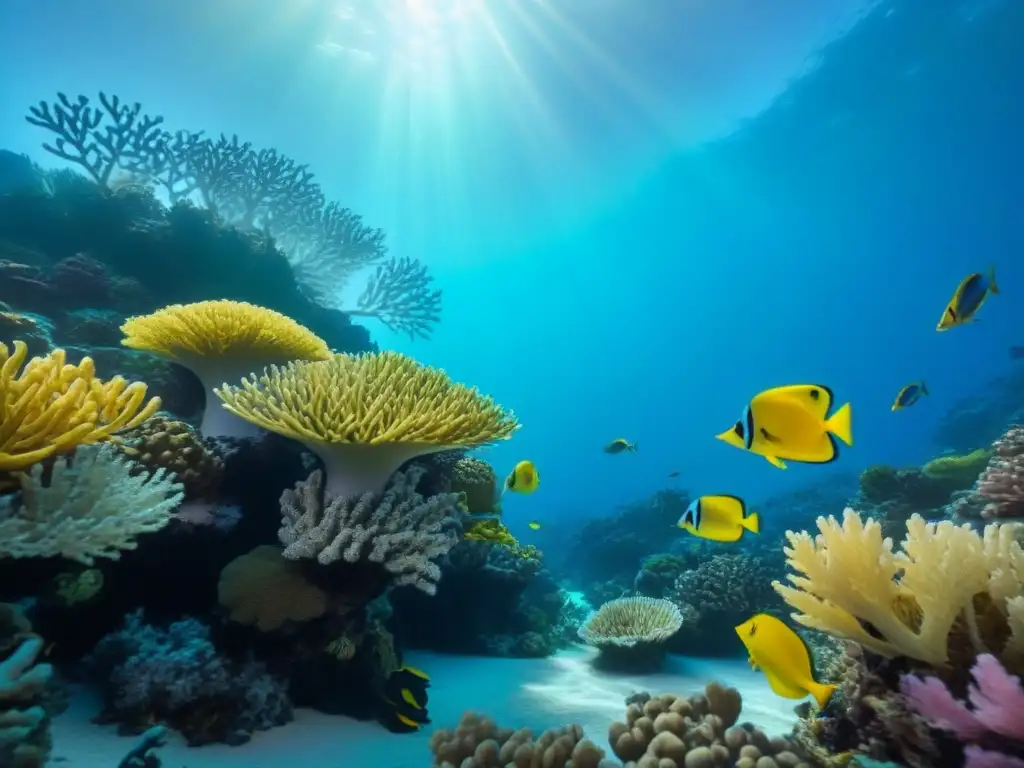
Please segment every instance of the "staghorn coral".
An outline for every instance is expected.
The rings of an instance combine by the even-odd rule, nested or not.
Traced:
[[[276,311],[244,302],[217,300],[167,306],[151,314],[127,319],[121,327],[124,337],[122,344],[127,348],[148,352],[173,361],[191,370],[201,381],[206,392],[206,406],[200,430],[204,437],[249,437],[257,433],[251,424],[233,416],[221,406],[221,402],[214,394],[214,388],[238,381],[250,374],[258,374],[270,365],[296,360],[328,360],[331,354],[326,342],[292,319]]]
[[[488,514],[494,512],[497,504],[498,486],[497,475],[489,463],[473,457],[462,456],[453,463],[449,475],[450,491],[464,494],[466,508],[472,514]]]
[[[389,352],[365,355],[339,355],[322,362],[293,362],[282,368],[273,366],[263,375],[244,379],[240,386],[225,386],[215,391],[228,411],[261,427],[303,443],[325,463],[326,489],[333,497],[351,497],[370,492],[379,492],[392,474],[408,459],[454,447],[481,445],[509,438],[520,427],[514,415],[478,392],[453,381],[443,371],[424,366],[403,355]]]
[[[425,499],[415,491],[423,469],[413,466],[405,473],[397,472],[383,493],[367,493],[353,499],[332,496],[327,490],[321,493],[323,474],[317,469],[307,480],[284,492],[281,497],[282,523],[278,537],[285,546],[284,557],[294,560],[315,558],[322,566],[339,561],[352,564],[363,562],[380,566],[395,585],[412,585],[428,594],[434,594],[441,575],[440,568],[435,561],[445,555],[459,540],[459,527],[462,514],[458,494],[441,494]]]
[[[660,663],[666,641],[679,630],[683,623],[683,615],[678,607],[668,600],[645,597],[623,597],[605,603],[590,615],[577,633],[582,641],[600,649],[599,663],[629,666],[635,665],[652,666]]]
[[[146,385],[138,382],[129,383],[118,375],[105,382],[96,377],[92,359],[85,356],[78,365],[67,364],[65,351],[58,348],[45,357],[36,357],[25,363],[27,348],[23,342],[15,341],[13,353],[4,344],[0,344],[0,471],[23,470],[57,453],[72,450],[75,446],[103,441],[122,430],[136,427],[154,414],[160,407],[160,399],[153,398],[146,402]]]
[[[281,628],[287,622],[305,622],[322,616],[328,609],[329,595],[306,579],[300,564],[282,557],[280,548],[264,544],[234,559],[222,569],[218,585],[218,602],[227,609],[231,620],[246,625],[255,625],[260,631],[267,632]]]
[[[951,637],[955,624],[974,651],[992,650],[1006,660],[1024,658],[1024,553],[1010,529],[990,524],[981,537],[966,525],[958,527],[947,521],[931,525],[916,515],[907,522],[907,535],[900,552],[892,552],[892,540],[883,539],[880,524],[847,508],[841,525],[833,518],[818,518],[819,535],[815,540],[807,533],[786,532],[790,547],[785,550],[789,566],[797,573],[787,576],[793,587],[773,581],[773,587],[796,612],[793,617],[804,625],[853,641],[886,658],[905,656],[937,667],[950,661]],[[979,597],[987,610],[979,617]],[[990,629],[982,635],[980,617]]]
[[[585,738],[579,724],[546,730],[536,740],[529,729],[514,730],[498,727],[493,720],[475,712],[466,712],[455,729],[440,729],[430,736],[429,747],[433,755],[432,768],[531,768],[536,765],[545,768],[605,768],[604,751]]]
[[[983,768],[987,766],[1001,766],[1005,768],[1024,768],[1024,689],[1019,678],[1009,675],[996,658],[988,654],[978,656],[972,672],[975,683],[969,689],[969,706],[958,701],[942,681],[934,677],[924,679],[914,676],[905,676],[901,682],[901,689],[910,706],[935,728],[951,732],[963,742],[967,768]]]
[[[125,435],[120,446],[124,453],[144,467],[154,470],[162,467],[174,475],[184,486],[186,500],[209,497],[218,489],[224,473],[224,464],[221,458],[208,448],[201,438],[187,423],[159,416],[155,416]]]
[[[48,484],[44,484],[44,467],[36,464],[29,474],[20,474],[20,504],[16,496],[0,498],[0,557],[42,557],[63,556],[91,567],[95,558],[119,559],[121,550],[136,549],[136,536],[160,530],[169,522],[171,511],[182,501],[182,485],[173,480],[161,469],[152,474],[138,474],[133,463],[123,458],[112,445],[78,447],[72,459],[61,457],[53,465]]]
[[[715,682],[706,684],[704,693],[686,697],[669,694],[653,697],[646,693],[636,694],[628,700],[625,722],[617,722],[610,725],[608,737],[613,752],[629,768],[711,768],[730,764],[740,768],[792,768],[805,765],[797,747],[788,739],[770,739],[760,730],[748,724],[736,726],[742,708],[742,700],[738,691]]]

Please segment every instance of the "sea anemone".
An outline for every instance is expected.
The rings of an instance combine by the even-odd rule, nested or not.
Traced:
[[[452,380],[445,372],[422,365],[401,354],[388,352],[362,355],[337,355],[323,362],[292,362],[283,367],[272,366],[262,375],[243,379],[240,386],[225,386],[215,390],[226,410],[256,425],[303,443],[324,462],[327,477],[325,489],[331,497],[348,497],[381,490],[394,471],[410,458],[454,448],[471,447],[509,438],[520,426],[516,418],[488,397]]]
[[[213,394],[214,388],[228,382],[237,382],[247,375],[263,371],[267,366],[297,360],[328,360],[331,354],[326,342],[295,321],[275,311],[243,302],[216,300],[182,305],[170,305],[148,315],[128,318],[120,328],[125,336],[121,343],[126,347],[158,355],[190,369],[201,381],[206,392],[206,406],[200,429],[204,436],[248,437],[258,433],[252,425],[228,413]]]

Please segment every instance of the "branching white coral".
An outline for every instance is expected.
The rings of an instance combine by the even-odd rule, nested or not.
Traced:
[[[89,565],[97,558],[119,559],[121,550],[136,549],[135,536],[160,530],[168,523],[171,511],[179,505],[183,497],[183,486],[162,468],[151,474],[144,472],[133,473],[139,466],[126,459],[111,444],[79,446],[71,457],[59,457],[53,465],[49,484],[44,484],[44,470],[41,464],[35,465],[30,472],[19,474],[21,494],[0,498],[0,557],[47,557],[59,555]]]
[[[872,519],[865,521],[854,510],[846,509],[842,525],[834,518],[818,518],[819,535],[813,538],[806,532],[786,532],[790,547],[785,549],[790,567],[798,573],[787,576],[792,586],[772,582],[776,590],[798,613],[793,616],[800,624],[854,641],[885,657],[907,656],[935,665],[947,663],[947,638],[957,618],[963,616],[975,645],[980,645],[973,613],[973,597],[987,592],[1009,617],[1010,600],[1023,593],[1024,553],[1009,533],[990,528],[982,538],[967,525],[959,527],[950,522],[928,523],[915,514],[907,523],[907,536],[900,551],[894,552],[892,539],[883,538],[879,523]],[[921,621],[907,621],[908,606],[917,606]]]

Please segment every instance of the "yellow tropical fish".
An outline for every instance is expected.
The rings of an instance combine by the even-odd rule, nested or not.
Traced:
[[[537,490],[539,483],[539,477],[535,465],[529,461],[520,461],[505,480],[503,494],[506,490],[524,494],[531,494]]]
[[[631,443],[623,438],[616,438],[604,447],[604,452],[610,454],[617,454],[625,452],[637,453],[637,444],[634,442]]]
[[[529,521],[528,526],[530,529],[535,531],[541,529],[541,522],[535,521]]]
[[[809,384],[778,387],[761,392],[752,399],[732,428],[715,436],[732,446],[760,455],[779,469],[786,469],[783,459],[804,463],[820,464],[834,461],[840,455],[835,436],[848,445],[853,445],[850,403],[841,406],[832,416],[828,415],[834,400],[833,392],[824,385]]]
[[[734,542],[740,539],[746,530],[755,534],[759,533],[759,517],[756,512],[748,514],[743,500],[733,495],[706,495],[692,501],[676,525],[696,536],[713,541],[722,542]]]
[[[930,394],[924,381],[923,380],[905,386],[899,391],[891,408],[894,412],[914,405],[922,396],[926,396]]]
[[[819,707],[824,709],[837,686],[817,682],[813,666],[813,658],[808,647],[801,637],[777,617],[767,614],[758,614],[734,628],[748,652],[751,666],[764,672],[771,688],[775,693],[786,698],[799,699],[809,695],[814,697]]]
[[[996,283],[994,265],[990,269],[988,278],[980,273],[973,273],[964,278],[957,287],[951,299],[944,310],[936,327],[936,331],[942,331],[974,321],[976,314],[990,294],[999,294],[999,289]]]

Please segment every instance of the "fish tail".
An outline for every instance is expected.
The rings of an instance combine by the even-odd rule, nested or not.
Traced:
[[[828,431],[835,435],[846,444],[850,446],[853,446],[852,427],[852,411],[850,403],[846,403],[827,420],[825,426]]]
[[[990,266],[989,283],[989,291],[993,294],[999,295],[1000,291],[996,282],[995,268],[994,264]]]
[[[814,697],[820,709],[825,709],[837,687],[836,685],[813,682],[808,688],[809,693]]]
[[[758,513],[751,513],[740,521],[740,525],[744,528],[755,534],[760,533],[760,525]]]
[[[920,382],[920,389],[922,393],[927,396],[930,396],[930,393],[927,387],[926,382],[922,379]]]
[[[628,448],[630,452],[635,453],[637,453],[637,442],[634,441],[634,442],[630,444]]]

